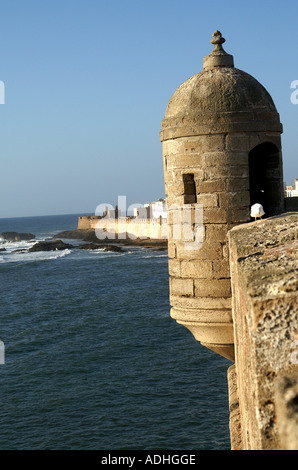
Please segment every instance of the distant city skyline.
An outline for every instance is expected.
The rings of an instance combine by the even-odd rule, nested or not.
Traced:
[[[125,195],[129,205],[154,201],[164,197],[162,150],[159,133],[169,99],[180,84],[203,69],[203,58],[213,50],[210,41],[213,31],[219,28],[226,40],[225,50],[234,56],[235,66],[256,78],[270,93],[277,107],[284,130],[282,137],[284,180],[289,185],[298,174],[297,155],[298,89],[296,15],[297,1],[258,2],[254,0],[248,3],[231,0],[228,5],[218,0],[209,3],[195,0],[153,0],[149,2],[133,0],[107,2],[102,0],[53,0],[49,3],[35,0],[12,0],[1,5],[1,23],[0,81],[3,85],[0,91],[0,118],[1,126],[0,155],[1,159],[0,218],[60,214],[93,213],[99,204],[117,204],[118,195]]]

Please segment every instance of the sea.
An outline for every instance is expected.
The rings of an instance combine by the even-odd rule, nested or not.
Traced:
[[[28,253],[28,249],[35,241],[8,242],[0,237],[0,264],[1,306],[0,339],[4,347],[3,360],[0,366],[0,450],[180,450],[230,450],[227,371],[232,362],[201,346],[186,328],[176,323],[170,316],[168,263],[167,252],[143,248],[126,246],[123,252],[67,249],[62,251]],[[77,228],[78,214],[65,215],[0,219],[0,234],[5,231],[28,232],[35,234],[36,241],[50,239],[59,232]],[[70,243],[79,241],[63,240]]]

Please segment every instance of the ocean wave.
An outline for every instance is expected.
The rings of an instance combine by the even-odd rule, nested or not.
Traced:
[[[153,254],[143,255],[141,257],[142,259],[159,258],[167,258],[168,256],[167,252],[166,254],[155,254],[151,253]]]
[[[3,266],[4,263],[18,263],[18,264],[35,262],[42,261],[53,260],[64,257],[68,255],[72,252],[69,248],[65,250],[55,251],[28,252],[0,252],[0,262]]]
[[[96,255],[100,255],[100,258],[104,258],[117,257],[125,256],[129,253],[127,252],[119,252],[107,251],[104,249],[92,249],[94,250],[87,250],[87,252],[89,251],[90,255],[92,256]]]
[[[35,240],[27,241],[14,241],[0,240],[1,246],[1,248],[5,248],[7,252],[11,253],[17,250],[27,250],[36,242]]]

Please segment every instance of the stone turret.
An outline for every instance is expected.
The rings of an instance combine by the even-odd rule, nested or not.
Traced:
[[[163,147],[164,170],[169,229],[169,263],[171,316],[189,329],[203,345],[234,361],[234,348],[229,257],[227,234],[232,227],[250,221],[250,208],[253,203],[263,204],[266,217],[283,212],[283,186],[281,140],[282,126],[272,98],[263,86],[250,75],[234,67],[233,56],[225,52],[222,45],[225,41],[220,32],[215,30],[211,42],[215,49],[203,60],[203,71],[191,77],[174,92],[167,106],[160,136]],[[189,213],[191,236],[185,226],[185,220],[181,213]],[[196,216],[201,205],[203,209],[203,225]],[[191,244],[191,239],[200,242]],[[177,230],[179,223],[182,230]]]

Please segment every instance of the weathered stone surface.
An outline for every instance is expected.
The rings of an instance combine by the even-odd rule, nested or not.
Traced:
[[[242,444],[241,435],[242,437],[241,428],[241,417],[239,407],[239,401],[237,385],[237,376],[235,364],[230,366],[228,370],[228,375],[229,397],[229,409],[230,415],[229,420],[231,448],[233,450],[242,450]]]
[[[177,253],[177,259],[186,260],[218,260],[223,258],[223,251],[222,244],[218,242],[212,243],[204,242],[200,248],[196,248],[194,243],[194,249],[188,249],[188,244],[183,241],[178,240],[176,245]]]
[[[298,370],[293,373],[286,373],[279,378],[276,384],[275,394],[276,410],[276,418],[280,442],[280,448],[283,450],[298,450]],[[297,349],[294,355],[297,360]]]
[[[275,385],[285,373],[297,372],[298,362],[294,353],[298,332],[298,297],[297,292],[298,280],[298,213],[294,214],[285,214],[233,228],[229,233],[233,298],[233,317],[237,381],[242,433],[242,444],[244,449],[279,449],[281,445],[278,427],[287,428],[286,415],[276,421],[278,403],[275,397]],[[294,444],[298,447],[298,441]]]
[[[171,317],[177,319],[181,322],[196,322],[201,324],[205,323],[228,324],[232,327],[232,317],[230,309],[217,309],[215,310],[211,308],[209,309],[198,309],[173,307],[171,310]]]
[[[180,310],[184,309],[186,310],[190,309],[194,309],[194,312],[191,314],[195,314],[195,311],[206,310],[214,311],[219,310],[226,310],[229,315],[229,318],[232,318],[232,301],[231,297],[224,298],[204,297],[191,298],[172,295],[171,298],[171,304],[176,307],[177,306]]]
[[[203,204],[204,207],[218,207],[218,195],[215,191],[214,193],[207,193],[200,195],[198,195],[197,200],[197,201],[199,204]]]
[[[230,279],[195,279],[195,296],[200,297],[204,296],[217,298],[228,297],[231,295],[231,284]]]
[[[209,70],[205,70],[193,76],[181,85],[172,96],[169,102],[162,127],[164,138],[168,135],[173,137],[205,134],[204,129],[208,127],[213,134],[230,131],[234,128],[237,132],[250,131],[252,121],[255,127],[264,132],[267,125],[268,130],[277,130],[281,133],[281,126],[274,125],[279,122],[275,106],[269,93],[251,75],[232,67]],[[170,134],[165,131],[175,128],[175,132]],[[233,124],[238,125],[228,127],[226,123]],[[241,113],[241,119],[236,115]],[[224,120],[219,117],[224,114]],[[263,112],[268,110],[267,115]]]
[[[194,281],[191,279],[182,279],[171,277],[170,280],[170,295],[177,295],[187,297],[193,297],[194,293]]]

